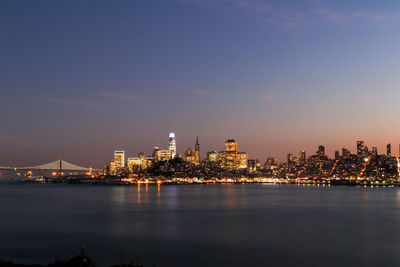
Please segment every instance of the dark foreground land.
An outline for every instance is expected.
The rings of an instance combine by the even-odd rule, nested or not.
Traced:
[[[8,261],[4,261],[0,259],[0,266],[3,267],[58,267],[96,267],[95,263],[90,257],[86,255],[84,249],[82,249],[81,254],[77,255],[66,261],[56,261],[52,263],[46,265],[32,264],[19,264]],[[130,263],[126,264],[124,263],[122,264],[117,264],[109,266],[111,267],[145,267],[141,264],[136,264]]]

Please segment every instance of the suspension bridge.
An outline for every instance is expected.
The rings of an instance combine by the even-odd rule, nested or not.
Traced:
[[[84,171],[93,170],[92,168],[79,166],[66,161],[60,159],[56,161],[35,166],[21,167],[9,167],[11,166],[5,167],[1,167],[0,165],[0,170],[47,170],[51,171],[52,170],[57,171],[61,171],[60,172],[64,170],[67,171]]]

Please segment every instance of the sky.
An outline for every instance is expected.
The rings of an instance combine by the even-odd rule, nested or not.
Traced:
[[[114,150],[125,150],[128,158],[140,152],[151,153],[155,144],[167,149],[168,133],[175,131],[178,153],[193,145],[198,135],[203,158],[210,150],[223,151],[225,139],[233,138],[238,141],[239,150],[248,152],[250,158],[257,158],[263,163],[270,155],[284,161],[288,152],[297,155],[300,149],[305,149],[308,155],[314,154],[320,144],[324,145],[329,156],[344,146],[354,152],[357,140],[364,140],[369,147],[378,146],[378,153],[384,153],[386,143],[391,143],[396,156],[400,139],[399,108],[400,87],[400,1],[396,0],[305,0],[301,1],[249,0],[169,0],[69,1],[47,0],[27,1],[1,0],[0,5],[0,165],[20,166],[50,162],[60,158],[84,166],[101,167],[112,159]]]

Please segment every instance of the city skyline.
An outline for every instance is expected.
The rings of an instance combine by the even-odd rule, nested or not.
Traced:
[[[296,156],[301,149],[313,153],[318,145],[323,144],[329,156],[333,158],[335,150],[345,147],[354,153],[354,140],[363,140],[378,148],[379,153],[386,151],[386,144],[392,143],[392,153],[398,155],[400,128],[397,124],[397,100],[400,96],[399,59],[400,37],[397,33],[400,25],[400,3],[396,1],[308,1],[242,0],[195,0],[120,1],[118,6],[106,1],[65,2],[31,1],[23,4],[9,0],[0,2],[0,22],[4,33],[0,38],[1,57],[0,104],[0,165],[26,166],[62,158],[88,166],[101,167],[110,157],[110,152],[119,149],[149,153],[154,145],[168,146],[163,142],[165,133],[175,132],[179,141],[176,152],[182,153],[193,144],[193,138],[199,135],[202,145],[201,152],[202,158],[209,151],[222,149],[224,140],[232,137],[240,143],[240,151],[248,151],[248,157],[264,160],[271,155],[284,162],[289,152]]]
[[[189,146],[183,151],[185,153],[177,152],[176,145],[176,138],[175,133],[170,132],[168,136],[168,149],[164,150],[162,146],[156,144],[153,148],[152,153],[146,153],[142,151],[136,153],[139,157],[129,157],[132,159],[138,159],[141,157],[149,157],[146,159],[156,159],[156,161],[170,160],[178,157],[196,165],[200,164],[201,161],[205,160],[209,160],[209,157],[216,158],[211,161],[216,161],[221,160],[221,157],[227,157],[221,154],[230,151],[234,151],[238,154],[242,153],[246,154],[245,161],[250,160],[257,160],[261,163],[266,162],[267,164],[269,158],[274,158],[279,164],[292,161],[295,159],[302,163],[314,155],[323,156],[334,159],[347,153],[350,153],[358,156],[362,156],[366,153],[370,155],[383,155],[400,158],[400,144],[396,147],[398,148],[397,153],[393,152],[391,142],[385,145],[386,150],[382,151],[378,149],[378,147],[367,143],[363,140],[357,140],[354,149],[346,147],[337,148],[331,153],[327,153],[325,145],[321,144],[316,147],[315,152],[303,149],[299,149],[297,153],[288,152],[286,155],[286,159],[280,160],[274,155],[268,155],[263,158],[256,158],[248,157],[248,152],[238,152],[238,141],[231,138],[225,139],[225,150],[211,150],[201,153],[200,152],[199,136],[196,136],[196,140],[193,146]],[[129,162],[125,160],[126,150],[114,151],[114,161],[121,161]],[[124,156],[120,159],[116,160],[116,153],[120,152],[124,152]],[[157,151],[162,152],[157,157]],[[171,140],[173,140],[173,146],[171,146]],[[166,154],[163,158],[162,154]],[[209,156],[214,153],[216,155]],[[134,155],[131,152],[130,155]]]

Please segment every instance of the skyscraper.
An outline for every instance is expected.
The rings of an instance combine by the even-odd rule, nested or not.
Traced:
[[[389,156],[390,158],[391,154],[391,145],[389,142],[389,145],[388,143],[386,147],[387,151],[387,156]]]
[[[299,153],[299,159],[300,163],[305,163],[306,161],[306,151],[304,150],[300,150]]]
[[[358,156],[362,156],[363,153],[365,148],[364,145],[364,141],[357,141],[357,154]]]
[[[268,157],[266,162],[265,165],[265,166],[270,167],[277,166],[277,158],[273,157]]]
[[[237,168],[242,169],[246,169],[248,166],[248,156],[246,152],[238,152],[238,157]]]
[[[238,155],[237,142],[233,139],[228,139],[225,143],[225,151],[221,152],[220,153],[221,167],[231,169],[236,169],[237,167],[238,159]]]
[[[373,147],[372,150],[372,154],[375,158],[377,156],[378,152],[377,151],[377,147]]]
[[[287,164],[289,165],[293,163],[293,157],[291,153],[288,153],[287,156]]]
[[[336,150],[334,156],[335,154],[335,160],[339,160],[340,157],[339,152],[340,151]]]
[[[212,162],[216,162],[218,159],[218,153],[215,151],[209,151],[211,152],[207,152],[207,160]]]
[[[317,155],[321,157],[325,156],[325,147],[322,145],[321,144],[318,148]]]
[[[125,151],[115,151],[114,154],[114,160],[116,169],[123,167],[125,167]]]
[[[196,137],[195,152],[194,158],[195,162],[193,162],[197,165],[201,164],[200,163],[200,145],[198,141],[198,136]]]
[[[193,163],[195,162],[194,151],[192,149],[188,148],[185,152],[185,160],[188,162]]]
[[[342,155],[343,157],[347,157],[351,155],[350,151],[348,149],[344,148],[342,148]]]
[[[176,144],[175,135],[174,133],[170,133],[169,136],[168,146],[170,153],[170,155],[171,159],[175,158],[176,154]]]

